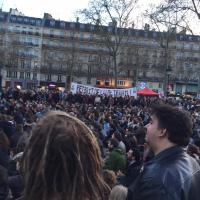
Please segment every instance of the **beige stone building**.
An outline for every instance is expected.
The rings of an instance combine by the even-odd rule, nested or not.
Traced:
[[[44,18],[36,18],[24,16],[20,13],[13,13],[11,9],[10,12],[6,12],[0,11],[0,55],[1,83],[3,87],[13,87],[20,85],[24,88],[35,88],[39,86],[44,86],[55,85],[59,87],[65,87],[71,80],[79,83],[95,85],[101,87],[113,87],[114,79],[114,75],[110,53],[107,47],[102,43],[101,34],[96,30],[96,26],[89,24],[84,24],[77,22],[68,22],[56,20],[49,14],[44,14]],[[163,33],[147,30],[139,30],[131,28],[123,30],[124,37],[120,45],[117,56],[118,78],[118,88],[137,86],[143,85],[153,89],[162,90],[167,83],[169,91],[173,91],[176,93],[197,93],[200,74],[200,36],[182,34],[174,33],[167,37],[167,33]],[[106,26],[104,31],[109,31],[110,26]],[[165,44],[161,43],[161,37]]]

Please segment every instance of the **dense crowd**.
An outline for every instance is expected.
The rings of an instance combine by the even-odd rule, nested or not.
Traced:
[[[189,112],[193,123],[193,133],[190,139],[190,142],[187,148],[187,153],[199,162],[200,156],[200,121],[199,102],[197,99],[175,98],[171,97],[162,99],[155,97],[149,97],[141,96],[136,98],[128,96],[122,97],[115,97],[97,94],[93,95],[65,93],[57,90],[22,90],[10,88],[1,90],[0,97],[0,171],[1,175],[0,186],[0,200],[9,199],[16,199],[22,196],[22,192],[24,188],[23,169],[22,163],[24,149],[29,139],[32,129],[38,121],[50,111],[62,111],[66,112],[71,116],[78,118],[92,130],[96,138],[101,151],[101,156],[103,160],[102,173],[104,180],[112,191],[107,196],[110,194],[110,199],[126,199],[127,189],[137,177],[142,169],[143,163],[151,159],[154,155],[145,143],[146,127],[150,120],[151,106],[155,104],[163,103],[178,107]]]

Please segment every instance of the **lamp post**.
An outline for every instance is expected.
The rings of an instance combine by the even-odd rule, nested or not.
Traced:
[[[167,87],[166,89],[167,93],[167,97],[169,93],[169,83],[170,77],[172,70],[170,66],[168,66],[167,70],[166,68],[167,82]]]
[[[200,99],[200,74],[198,74],[198,85],[197,94],[197,98]]]
[[[3,64],[0,63],[0,91],[2,88],[2,72]]]

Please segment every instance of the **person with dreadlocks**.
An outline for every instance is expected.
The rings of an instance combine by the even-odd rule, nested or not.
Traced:
[[[104,200],[108,198],[104,195],[109,193],[109,188],[104,181],[101,173],[102,165],[99,148],[95,137],[89,128],[82,122],[76,118],[71,116],[64,112],[56,111],[52,111],[45,116],[40,120],[38,122],[33,129],[30,139],[24,151],[24,159],[23,163],[25,187],[23,200]]]

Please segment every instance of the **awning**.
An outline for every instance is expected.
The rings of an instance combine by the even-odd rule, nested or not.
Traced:
[[[141,89],[143,90],[138,90],[137,93],[137,95],[150,96],[158,96],[159,94],[146,87],[147,88]]]

